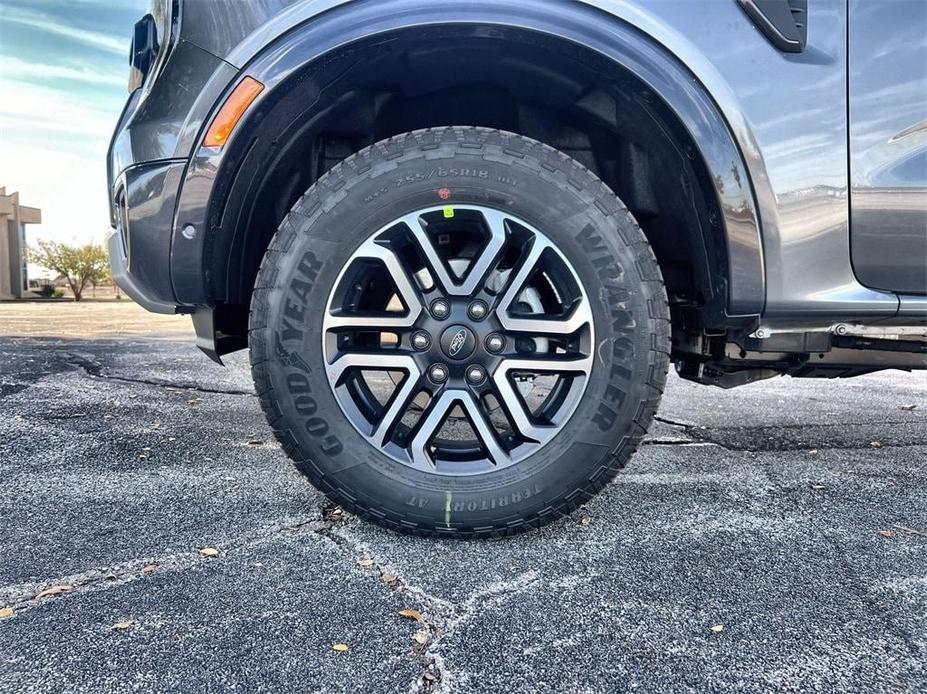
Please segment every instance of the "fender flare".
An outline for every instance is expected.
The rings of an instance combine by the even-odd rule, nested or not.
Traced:
[[[357,0],[320,13],[277,37],[244,66],[241,74],[250,75],[264,84],[266,88],[245,118],[251,117],[263,99],[296,71],[302,70],[332,51],[352,43],[426,25],[486,26],[539,32],[592,50],[638,78],[657,96],[685,128],[699,151],[688,155],[700,157],[710,175],[722,219],[716,221],[721,227],[727,254],[727,316],[732,317],[754,317],[762,312],[765,302],[765,279],[761,226],[753,183],[742,153],[723,114],[706,88],[667,48],[623,20],[589,5],[542,0],[526,4],[521,0],[448,0],[440,4],[430,0]],[[233,166],[224,166],[230,146],[219,152],[205,148],[195,150],[187,167],[175,215],[171,251],[171,275],[178,301],[190,305],[207,305],[211,303],[202,265],[210,246],[209,234],[218,224],[217,218],[209,219],[214,197],[224,205],[220,197],[234,175]],[[204,132],[238,78],[234,79],[205,121],[196,141],[201,143]],[[191,225],[201,233],[181,235],[181,230]],[[256,32],[266,38],[267,30]]]

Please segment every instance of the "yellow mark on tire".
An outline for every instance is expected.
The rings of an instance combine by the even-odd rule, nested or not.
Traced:
[[[455,217],[455,209],[451,206],[444,206],[443,211],[444,217],[449,219]]]

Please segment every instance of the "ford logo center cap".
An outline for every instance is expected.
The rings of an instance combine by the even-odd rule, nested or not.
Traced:
[[[443,351],[450,359],[459,360],[467,359],[474,351],[476,344],[476,338],[474,334],[468,327],[461,325],[452,325],[443,332],[441,338],[441,346]]]

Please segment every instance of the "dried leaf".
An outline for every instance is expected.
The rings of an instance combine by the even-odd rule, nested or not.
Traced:
[[[388,573],[383,573],[381,576],[381,580],[386,583],[391,583],[396,582],[397,578],[394,574]]]
[[[345,652],[349,650],[349,646],[343,643],[337,643],[333,645],[333,650],[337,652]]]
[[[10,607],[0,608],[0,620],[8,618],[14,616],[14,609]]]
[[[413,637],[416,643],[420,645],[425,645],[429,640],[429,636],[428,632],[424,631],[419,631]]]
[[[151,573],[157,570],[157,564],[148,564],[143,567],[142,570],[143,573]]]
[[[134,624],[134,620],[125,620],[116,623],[112,625],[111,629],[118,630],[124,630],[130,628]]]
[[[724,629],[724,625],[722,624],[717,624],[712,626],[711,625],[710,630],[714,633],[719,633],[723,631]]]
[[[871,448],[879,448],[883,447],[881,442],[876,440],[877,441],[873,441],[869,444]]]
[[[374,565],[374,560],[369,558],[358,560],[358,565],[365,568],[370,567]]]
[[[220,554],[219,550],[213,547],[205,547],[201,549],[200,548],[199,552],[202,556],[209,557],[216,557]]]
[[[39,599],[44,597],[58,595],[72,590],[73,586],[69,585],[56,585],[41,591],[34,596],[34,599]]]
[[[878,531],[878,534],[883,537],[889,538],[893,537],[894,534],[892,530],[888,529],[882,529]]]
[[[420,611],[413,609],[404,609],[399,611],[399,615],[405,618],[414,620],[418,621],[422,621],[422,615]]]
[[[903,525],[895,524],[894,528],[905,533],[920,536],[927,537],[927,531],[920,530]]]
[[[587,526],[591,524],[592,520],[593,519],[589,516],[584,516],[580,521],[583,526]]]

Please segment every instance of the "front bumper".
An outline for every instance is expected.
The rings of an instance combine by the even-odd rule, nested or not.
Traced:
[[[109,247],[115,281],[128,295],[150,310],[162,313],[190,312],[193,308],[180,305],[174,290],[171,269],[171,255],[174,231],[173,220],[184,172],[206,117],[221,94],[225,80],[231,80],[237,72],[217,57],[182,39],[172,49],[165,65],[152,84],[136,90],[130,95],[112,138],[107,155],[107,166],[112,225],[116,230]]]
[[[174,210],[184,170],[186,166],[186,159],[135,166],[126,170],[115,184],[112,199],[116,229],[109,242],[109,249],[114,281],[132,298],[149,310],[160,313],[172,313],[183,312],[183,308],[178,306],[171,281],[170,267]]]
[[[111,233],[107,243],[114,282],[133,300],[147,310],[155,313],[170,314],[176,313],[178,308],[175,304],[159,301],[151,296],[149,290],[140,286],[129,272],[126,256],[126,252],[120,232],[116,230]]]

